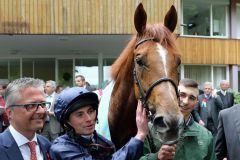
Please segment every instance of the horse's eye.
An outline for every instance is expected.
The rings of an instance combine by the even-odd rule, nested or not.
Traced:
[[[144,64],[141,58],[136,58],[136,63],[140,66],[144,66]]]
[[[176,57],[176,62],[177,66],[180,66],[181,65],[181,61],[180,57]]]

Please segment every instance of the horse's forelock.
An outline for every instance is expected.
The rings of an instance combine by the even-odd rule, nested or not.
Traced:
[[[159,42],[163,47],[171,49],[173,52],[171,53],[178,53],[178,50],[176,44],[176,39],[171,31],[170,31],[162,24],[154,24],[152,25],[148,24],[145,31],[141,36],[137,37],[137,41],[140,41],[142,39],[152,38],[160,40],[159,41]]]
[[[147,25],[146,28],[144,23],[144,29],[140,29],[142,25],[138,26],[138,31],[139,33],[132,38],[117,60],[114,63],[111,68],[111,74],[112,78],[115,82],[111,95],[111,99],[109,111],[108,115],[109,123],[112,139],[116,146],[118,148],[122,147],[130,138],[135,135],[137,130],[135,118],[136,118],[135,112],[136,114],[137,101],[135,93],[133,72],[134,66],[134,54],[135,46],[138,41],[142,46],[140,47],[147,47],[149,43],[143,44],[144,40],[151,40],[152,38],[157,39],[159,44],[166,49],[169,57],[165,58],[169,61],[170,72],[175,72],[176,66],[174,66],[174,62],[175,54],[178,54],[178,50],[176,46],[176,40],[174,36],[171,31],[166,28],[163,24],[159,24]],[[170,107],[171,112],[171,108],[175,108],[172,115],[174,114],[179,112],[177,104],[178,100],[173,97],[170,102],[165,103]],[[176,125],[181,120],[181,116],[179,119],[173,119],[175,123],[170,123],[174,128],[177,132]],[[155,50],[150,47],[154,45],[149,45],[149,48],[145,49],[149,52]],[[178,77],[171,73],[171,74],[172,78]],[[159,119],[163,118],[158,115],[159,121],[162,121]],[[159,67],[160,63],[157,63],[156,67]],[[176,101],[176,103],[172,103],[172,99]],[[163,128],[160,124],[158,127]],[[150,57],[149,60],[153,60]],[[146,78],[147,76],[141,76]],[[179,135],[179,132],[175,133]],[[141,80],[144,81],[143,77]],[[171,27],[172,29],[176,27]],[[164,139],[168,140],[167,138]],[[170,116],[168,117],[174,117]]]

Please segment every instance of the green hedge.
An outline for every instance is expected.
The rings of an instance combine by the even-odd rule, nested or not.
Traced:
[[[233,92],[234,96],[234,104],[240,104],[240,92],[233,91],[235,92]]]

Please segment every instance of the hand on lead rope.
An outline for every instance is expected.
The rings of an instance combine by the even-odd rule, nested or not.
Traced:
[[[172,145],[162,145],[162,146],[159,151],[158,154],[158,159],[161,160],[172,160],[174,158],[176,150],[176,144]]]

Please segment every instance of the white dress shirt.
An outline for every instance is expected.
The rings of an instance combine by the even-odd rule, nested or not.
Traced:
[[[220,90],[223,95],[226,96],[226,91]]]
[[[19,148],[24,160],[30,160],[30,150],[27,143],[29,142],[29,140],[15,129],[14,129],[12,125],[9,126],[10,133],[11,133]],[[34,137],[31,141],[35,141],[36,143],[36,149],[37,159],[39,160],[43,160],[43,155],[40,150],[40,147],[37,141],[37,138],[36,133]]]
[[[54,92],[50,95],[46,95],[46,102],[50,102],[51,104],[49,109],[48,107],[48,111],[52,111],[52,108],[51,108],[53,105],[54,101],[54,97],[56,93]]]
[[[54,91],[51,95],[47,95],[46,93],[46,97],[44,98],[46,98],[46,102],[50,102],[51,103],[50,108],[47,108],[47,111],[52,112],[54,112],[54,107],[53,109],[54,103],[53,105],[54,101],[54,97],[56,93]],[[48,115],[46,118],[46,122],[49,122],[50,118]]]

